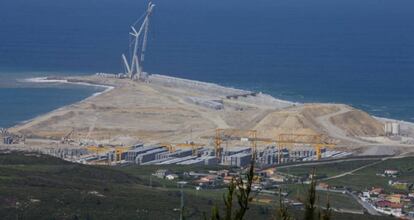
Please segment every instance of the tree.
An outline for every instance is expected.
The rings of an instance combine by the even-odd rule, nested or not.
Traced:
[[[314,215],[318,214],[316,219],[323,220],[330,220],[332,215],[332,210],[330,206],[329,197],[330,196],[328,196],[326,208],[323,211],[321,208],[317,208],[315,204],[317,199],[316,186],[317,182],[316,181],[316,171],[314,168],[311,175],[311,181],[306,200],[305,201],[305,213],[304,220],[314,220],[316,216]]]
[[[283,201],[282,196],[282,191],[280,188],[279,193],[279,207],[277,209],[275,220],[293,220],[293,217],[289,214],[288,210]]]
[[[225,205],[224,210],[225,214],[223,219],[221,216],[217,205],[212,208],[210,220],[222,220],[220,219],[228,220],[242,220],[249,208],[249,204],[252,200],[251,194],[252,190],[252,186],[254,177],[254,172],[256,156],[256,153],[253,153],[250,165],[246,175],[246,180],[245,182],[241,176],[232,179],[228,187],[227,193],[223,197],[224,203]],[[233,206],[234,201],[234,197],[236,197],[238,206],[235,210]]]
[[[322,214],[320,219],[323,220],[330,220],[332,215],[332,210],[330,206],[330,203],[329,196],[328,194],[327,202],[325,210],[323,210]]]
[[[246,183],[241,177],[233,178],[228,187],[227,193],[223,195],[224,207],[224,218],[220,215],[220,211],[217,206],[213,206],[211,212],[210,220],[242,220],[249,209],[249,205],[252,200],[251,191],[252,193],[252,186],[254,175],[255,159],[256,155],[254,153],[247,175]],[[330,220],[332,215],[332,210],[329,202],[329,198],[325,209],[317,208],[316,203],[317,198],[316,187],[316,170],[314,169],[311,175],[311,181],[306,198],[304,202],[305,206],[305,211],[304,220]],[[288,209],[285,205],[282,198],[282,192],[280,189],[279,194],[279,206],[276,211],[275,220],[294,220],[295,218],[290,214]],[[235,210],[234,203],[234,198],[236,195],[238,207]],[[209,219],[205,216],[204,216],[205,220]]]
[[[307,220],[314,220],[315,218],[315,212],[316,206],[315,208],[316,194],[316,187],[315,168],[312,173],[311,178],[310,188],[309,188],[307,197],[305,203],[305,214],[304,219]]]

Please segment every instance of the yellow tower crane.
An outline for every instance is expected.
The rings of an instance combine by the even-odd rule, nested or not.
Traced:
[[[221,159],[223,149],[221,145],[225,141],[247,141],[251,142],[251,147],[253,152],[256,152],[257,148],[257,132],[256,130],[252,130],[230,129],[216,129],[215,142],[215,154],[218,159]]]
[[[125,147],[119,146],[115,147],[101,146],[90,146],[86,147],[87,152],[88,151],[94,153],[98,156],[100,154],[105,154],[111,152],[113,152],[115,155],[114,161],[116,162],[120,162],[121,160],[122,154],[130,149],[130,147]]]
[[[161,143],[160,145],[168,149],[170,153],[171,152],[175,152],[177,148],[191,148],[192,150],[192,155],[196,155],[198,147],[199,148],[205,146],[204,144],[200,144],[192,142],[188,143]]]
[[[309,145],[315,148],[317,159],[318,160],[322,159],[321,158],[321,149],[324,147],[328,147],[330,148],[336,146],[334,143],[330,143],[326,142],[323,141],[323,136],[320,134],[315,135],[305,134],[291,133],[288,133],[284,134],[278,134],[277,139],[263,138],[256,138],[258,139],[256,141],[260,142],[271,143],[275,144],[278,148],[278,160],[280,163],[281,159],[281,150],[284,148],[291,148],[295,146],[296,145]]]
[[[323,136],[320,134],[315,135],[303,134],[296,134],[292,133],[290,134],[281,134],[278,136],[278,140],[279,144],[299,144],[310,145],[314,147],[316,152],[317,160],[321,160],[321,150],[323,147],[327,147],[331,148],[336,146],[336,144],[332,143],[328,143],[323,141]]]
[[[122,154],[130,149],[130,147],[124,147],[118,146],[120,147],[115,147],[115,161],[116,163],[120,162],[122,158]]]
[[[252,151],[256,152],[258,146],[257,145],[258,142],[271,143],[278,147],[278,161],[282,160],[281,159],[281,152],[282,148],[290,148],[296,145],[309,145],[315,148],[317,160],[321,159],[321,149],[324,147],[332,147],[337,146],[333,143],[324,142],[322,134],[311,135],[309,134],[288,133],[284,134],[279,134],[276,139],[271,138],[267,138],[257,137],[257,130],[224,129],[216,129],[214,140],[215,140],[215,153],[217,158],[221,159],[223,149],[222,145],[224,141],[249,141],[251,144]],[[206,136],[201,138],[210,139],[213,137]]]
[[[96,155],[109,152],[110,150],[110,148],[106,147],[93,146],[89,146],[85,148],[87,149],[86,150],[90,152],[95,153]]]

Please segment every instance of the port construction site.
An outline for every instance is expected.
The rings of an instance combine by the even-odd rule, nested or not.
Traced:
[[[76,162],[91,164],[121,164],[130,163],[143,165],[148,164],[219,164],[235,166],[246,166],[255,151],[258,164],[267,165],[298,161],[346,157],[352,155],[393,155],[414,150],[414,124],[374,117],[363,111],[344,104],[320,103],[295,103],[282,100],[260,92],[226,87],[216,84],[144,72],[150,19],[155,5],[149,2],[147,11],[141,17],[139,26],[135,25],[131,27],[130,54],[120,56],[124,69],[124,73],[99,73],[86,76],[48,77],[32,80],[38,83],[69,83],[105,87],[105,91],[73,104],[65,106],[7,129],[3,129],[0,136],[3,140],[0,148],[33,151],[38,151]]]
[[[390,155],[413,150],[412,143],[412,127],[402,124],[398,126],[393,122],[385,122],[357,109],[341,104],[303,104],[286,102],[265,94],[224,87],[214,84],[153,74],[148,74],[147,81],[133,80],[106,74],[96,74],[92,76],[51,78],[45,80],[63,80],[69,83],[86,83],[110,86],[112,89],[77,103],[61,108],[3,131],[4,143],[1,148],[37,151],[80,163],[109,165],[130,164],[154,164],[207,165],[220,164],[232,166],[244,166],[250,162],[253,152],[257,152],[257,163],[264,166],[283,163],[323,159],[330,159],[362,155]]]
[[[344,158],[352,155],[352,153],[333,150],[329,150],[324,147],[335,145],[320,143],[310,143],[300,142],[296,140],[288,141],[286,140],[274,145],[267,141],[265,142],[270,144],[258,147],[257,144],[261,139],[230,136],[216,136],[215,139],[216,146],[210,147],[203,144],[189,143],[169,143],[148,145],[138,144],[131,146],[94,146],[90,145],[83,147],[66,147],[32,148],[33,151],[58,157],[72,162],[85,164],[98,165],[169,165],[173,164],[178,165],[222,165],[236,167],[247,167],[251,162],[254,156],[257,166],[268,167],[277,164],[326,159]],[[234,142],[237,137],[241,143],[251,142],[249,144],[241,145],[227,145],[228,141]],[[217,134],[221,132],[233,132],[236,130],[218,129]],[[221,144],[226,142],[225,147]]]

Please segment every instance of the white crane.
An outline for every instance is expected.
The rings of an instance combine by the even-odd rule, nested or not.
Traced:
[[[132,79],[136,79],[140,80],[143,76],[143,71],[142,64],[145,59],[145,54],[147,43],[149,25],[150,21],[150,17],[155,6],[152,2],[149,2],[147,10],[145,14],[145,17],[138,31],[136,29],[134,26],[131,26],[132,31],[130,34],[134,37],[133,48],[133,53],[129,63],[127,58],[124,53],[122,56],[127,76]],[[143,34],[142,39],[142,43],[141,48],[139,48],[142,32]],[[140,57],[138,54],[140,51]]]

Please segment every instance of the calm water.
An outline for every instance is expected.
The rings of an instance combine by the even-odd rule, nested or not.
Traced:
[[[78,101],[90,95],[93,89],[79,88],[51,88],[0,88],[0,97],[1,101],[0,116],[0,126],[8,127],[18,123],[24,120],[30,119],[46,112],[51,111],[64,105]]]
[[[414,0],[312,0],[262,0],[258,1],[238,0],[215,0],[205,1],[183,0],[159,0],[154,14],[147,59],[145,67],[148,72],[165,74],[193,79],[220,83],[226,85],[266,92],[280,98],[296,101],[331,102],[347,103],[368,111],[378,116],[390,117],[414,122]],[[121,72],[120,54],[127,51],[129,25],[140,16],[146,5],[146,1],[126,0],[0,0],[0,99],[0,126],[7,126],[45,112],[65,104],[80,100],[96,90],[89,88],[69,88],[39,87],[17,83],[15,79],[48,74],[89,74],[97,72]]]

